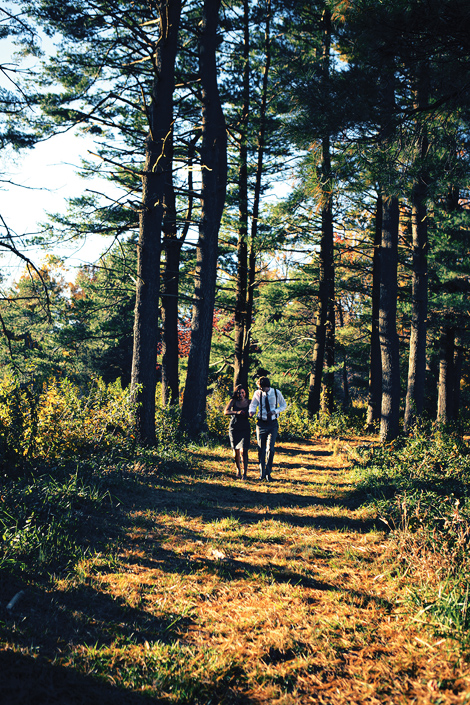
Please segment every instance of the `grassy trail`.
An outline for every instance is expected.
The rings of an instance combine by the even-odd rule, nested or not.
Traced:
[[[248,482],[236,480],[230,453],[225,447],[192,451],[201,469],[193,474],[177,474],[168,478],[140,473],[138,464],[128,478],[128,490],[118,489],[119,503],[99,529],[114,539],[107,549],[83,561],[70,576],[53,579],[49,586],[31,585],[17,616],[6,625],[10,637],[0,656],[0,670],[11,673],[0,693],[0,703],[130,703],[179,703],[331,704],[470,703],[470,669],[459,659],[452,642],[434,637],[408,610],[404,599],[410,588],[409,576],[401,576],[391,556],[389,540],[370,511],[363,508],[339,440],[278,444],[272,484],[258,483],[252,449]]]

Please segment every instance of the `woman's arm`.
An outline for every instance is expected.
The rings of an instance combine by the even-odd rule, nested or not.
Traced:
[[[232,399],[230,399],[226,406],[224,411],[224,415],[233,415],[237,412],[232,411],[234,410],[232,409],[234,400]]]

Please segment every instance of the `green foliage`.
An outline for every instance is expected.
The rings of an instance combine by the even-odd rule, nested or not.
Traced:
[[[387,444],[360,448],[353,453],[353,458],[359,463],[361,470],[361,488],[376,502],[385,502],[384,507],[395,524],[395,518],[387,501],[405,493],[408,497],[431,493],[441,497],[452,496],[462,501],[466,499],[470,485],[470,455],[467,447],[458,436],[441,429],[432,430],[424,424],[414,428],[410,435]]]
[[[216,387],[212,393],[208,396],[206,408],[206,420],[209,433],[219,439],[226,438],[228,433],[229,417],[225,416],[223,412],[230,398],[228,393],[220,387]]]
[[[308,417],[306,407],[296,402],[288,404],[286,412],[281,415],[280,426],[283,438],[301,438],[306,439],[324,437],[335,437],[353,433],[359,433],[364,424],[364,410],[358,407],[353,407],[347,412],[335,412],[331,414],[322,412],[313,418]]]
[[[123,390],[119,381],[107,385],[99,378],[92,380],[87,388],[80,388],[68,379],[51,378],[38,387],[21,385],[8,368],[0,381],[0,528],[2,539],[0,566],[13,571],[40,571],[61,570],[83,558],[91,546],[104,539],[97,536],[99,520],[113,505],[110,489],[118,493],[122,482],[149,473],[171,474],[176,470],[191,471],[192,463],[182,446],[184,439],[178,427],[179,410],[158,408],[156,417],[158,450],[136,448],[133,433],[133,410],[129,390]]]

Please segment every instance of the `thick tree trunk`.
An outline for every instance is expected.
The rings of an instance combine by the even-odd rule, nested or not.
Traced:
[[[382,442],[387,442],[395,439],[399,433],[400,386],[399,361],[399,344],[396,324],[397,294],[398,237],[399,225],[399,206],[397,197],[382,194],[382,219],[380,303],[379,318],[379,334],[381,351],[382,371],[382,392],[380,438]]]
[[[439,367],[438,395],[437,412],[437,421],[444,424],[450,422],[454,417],[454,329],[450,327],[446,327],[441,331],[440,342]]]
[[[161,237],[163,219],[166,176],[172,170],[171,155],[171,141],[173,114],[174,71],[181,6],[180,0],[163,0],[160,7],[161,36],[157,44],[154,56],[154,67],[155,75],[152,92],[152,102],[149,109],[149,134],[146,141],[146,155],[142,183],[142,206],[140,215],[133,356],[131,383],[134,399],[138,403],[136,413],[136,432],[140,441],[151,445],[155,443],[155,406],[159,300]]]
[[[404,430],[408,431],[414,421],[422,416],[424,404],[426,365],[426,347],[428,292],[427,252],[428,244],[427,213],[426,201],[428,192],[427,175],[425,164],[429,145],[424,125],[417,125],[421,131],[419,149],[420,172],[412,191],[412,241],[413,251],[412,274],[412,308],[408,378],[404,422]],[[420,71],[416,108],[426,109],[428,102],[427,75],[422,64]]]
[[[199,47],[200,72],[202,93],[202,144],[201,148],[202,184],[202,208],[196,259],[195,287],[191,326],[191,342],[182,409],[182,422],[191,432],[196,434],[205,427],[207,389],[215,296],[218,248],[218,234],[225,201],[227,175],[226,136],[225,122],[217,84],[216,50],[218,42],[217,31],[220,0],[204,0]]]
[[[238,182],[239,198],[239,217],[237,251],[237,272],[234,335],[235,339],[234,376],[234,386],[241,384],[247,386],[248,378],[248,370],[245,366],[244,344],[246,336],[247,321],[248,253],[248,122],[250,103],[250,70],[249,53],[250,49],[249,34],[249,5],[248,0],[244,0],[243,5],[244,9],[243,78],[243,100],[240,124],[240,146],[239,157],[240,161]]]
[[[330,139],[329,135],[325,135],[322,140],[322,160],[318,174],[321,185],[322,197],[322,232],[320,250],[319,295],[315,331],[315,341],[310,378],[308,401],[308,410],[309,416],[313,416],[320,411],[323,370],[325,362],[325,349],[328,353],[327,364],[332,366],[334,361],[335,316],[334,307],[334,260],[332,176],[331,170]],[[329,10],[325,10],[323,18],[324,27],[323,36],[322,82],[324,90],[328,93],[331,32],[331,14]],[[331,409],[333,402],[333,373],[326,376],[325,385],[325,405],[327,409]]]
[[[334,298],[335,294],[334,289],[334,266],[332,260],[331,267],[331,276],[329,281],[328,294],[327,314],[325,338],[325,369],[322,385],[322,411],[329,413],[333,413],[335,403],[334,384],[335,376],[334,372],[335,358],[335,344],[336,328],[335,315],[336,315]],[[333,232],[333,224],[331,218],[331,229]],[[333,260],[334,253],[332,251],[331,256]]]
[[[376,205],[372,282],[372,305],[371,328],[370,360],[367,415],[366,422],[366,431],[371,432],[375,429],[376,424],[380,421],[382,396],[382,369],[379,330],[380,290],[380,267],[382,232],[382,201],[380,193]]]
[[[414,421],[422,416],[424,405],[426,362],[427,303],[428,296],[427,267],[427,208],[425,202],[427,188],[425,184],[419,184],[414,188],[412,198],[412,227],[413,249],[412,292],[412,312],[410,342],[408,380],[404,424],[405,431],[409,430]]]

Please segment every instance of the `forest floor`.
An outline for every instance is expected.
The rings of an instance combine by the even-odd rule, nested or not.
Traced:
[[[200,469],[169,477],[143,472],[138,463],[114,490],[113,511],[86,519],[96,533],[108,540],[69,574],[21,584],[2,583],[2,591],[24,589],[24,595],[10,615],[2,611],[2,646],[0,654],[0,703],[7,705],[98,703],[158,703],[351,704],[401,703],[438,704],[470,702],[470,668],[453,641],[436,637],[409,605],[413,578],[399,567],[392,539],[356,490],[354,473],[343,451],[349,440],[278,443],[272,483],[259,483],[252,447],[248,481],[236,480],[230,450],[221,447],[192,450]]]

